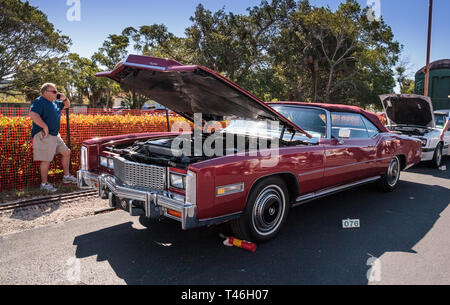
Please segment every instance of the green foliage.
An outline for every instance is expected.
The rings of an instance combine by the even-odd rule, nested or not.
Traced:
[[[0,93],[0,103],[26,103],[26,100],[24,96],[20,96],[2,95]]]
[[[55,57],[67,51],[71,40],[66,36],[61,35],[47,19],[47,16],[42,12],[28,3],[17,0],[0,0],[0,81],[15,79],[17,73],[25,68],[29,69],[33,69],[39,64],[43,64],[51,58]],[[8,94],[15,89],[16,82],[10,82],[9,85],[0,87],[0,92]],[[33,86],[29,83],[23,83],[24,87]],[[34,83],[35,79],[26,79]]]
[[[127,49],[129,45],[129,38],[124,35],[120,35],[110,34],[108,39],[104,41],[103,46],[92,56],[92,60],[97,63],[105,67],[110,70],[114,68],[117,63],[126,58],[128,54]]]
[[[281,45],[286,52],[278,51],[276,45],[271,51],[282,74],[287,74],[285,78],[291,80],[288,91],[288,98],[299,96],[307,100],[337,103],[349,103],[363,106],[379,104],[377,95],[391,91],[395,85],[392,71],[392,67],[398,59],[400,48],[399,44],[393,40],[392,30],[385,24],[383,20],[371,22],[367,19],[367,11],[362,9],[356,1],[349,0],[339,6],[335,12],[323,7],[312,7],[307,0],[300,2],[296,11],[290,14],[288,23],[284,24],[277,45]],[[298,73],[292,76],[293,70]]]
[[[402,47],[395,41],[391,28],[382,20],[369,22],[366,9],[362,9],[356,0],[348,0],[340,4],[335,12],[328,7],[314,7],[306,0],[264,0],[257,6],[249,8],[245,14],[226,13],[225,7],[213,13],[200,4],[191,18],[192,24],[185,31],[186,37],[176,37],[162,24],[143,25],[138,28],[128,27],[118,34],[110,34],[96,53],[89,59],[73,54],[66,56],[48,56],[52,53],[66,51],[65,36],[60,36],[42,13],[17,0],[0,0],[9,8],[0,23],[8,25],[2,33],[15,32],[11,25],[17,26],[24,21],[14,17],[19,7],[26,7],[22,16],[30,15],[45,24],[47,43],[35,49],[37,55],[44,55],[38,60],[27,55],[15,68],[15,86],[30,98],[34,96],[39,85],[45,81],[52,81],[65,90],[68,96],[79,102],[88,100],[92,107],[102,104],[111,107],[113,95],[121,94],[130,108],[140,108],[148,99],[105,78],[96,79],[93,75],[101,70],[111,70],[134,49],[139,54],[170,58],[185,64],[199,64],[219,72],[263,100],[291,100],[355,104],[364,107],[379,107],[378,95],[393,92],[397,80],[406,92],[411,85],[408,79],[396,79],[393,71]],[[31,34],[27,39],[34,41],[35,37]],[[45,54],[44,49],[51,53]]]
[[[400,93],[405,94],[414,94],[415,81],[412,79],[408,78],[407,71],[406,63],[402,62],[401,64],[397,66],[395,70],[397,78],[396,79],[399,85],[400,89]]]

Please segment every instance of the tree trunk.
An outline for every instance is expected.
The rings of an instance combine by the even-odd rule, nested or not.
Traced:
[[[138,103],[135,90],[132,90],[132,101],[131,106],[132,104],[131,108],[133,109],[137,109],[138,105]]]
[[[109,87],[106,91],[107,93],[106,108],[112,108],[111,105],[111,96],[110,89]]]
[[[333,78],[334,70],[334,66],[331,66],[330,68],[329,77],[326,89],[325,99],[327,103],[330,103],[330,99],[331,89]]]
[[[313,102],[316,103],[318,98],[318,60],[316,59],[314,60],[313,73],[313,94]]]

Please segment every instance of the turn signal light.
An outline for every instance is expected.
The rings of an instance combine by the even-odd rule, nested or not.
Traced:
[[[169,209],[167,209],[167,213],[178,218],[181,218],[182,217],[181,212],[176,211]]]

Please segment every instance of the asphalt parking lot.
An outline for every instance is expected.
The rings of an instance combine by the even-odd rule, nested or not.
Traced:
[[[227,226],[219,226],[183,231],[177,223],[171,220],[165,220],[147,228],[148,223],[121,211],[82,218],[33,230],[0,236],[0,284],[87,284],[216,285],[347,284],[450,284],[450,238],[450,158],[444,160],[446,171],[431,169],[424,165],[419,165],[402,173],[400,187],[392,193],[380,193],[374,185],[368,185],[314,201],[291,210],[287,222],[275,240],[259,245],[255,253],[223,245],[219,233],[229,234]],[[342,219],[360,219],[360,228],[342,229]]]

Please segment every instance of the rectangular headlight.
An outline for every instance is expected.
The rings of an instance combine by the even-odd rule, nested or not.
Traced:
[[[185,188],[185,176],[183,175],[176,174],[171,172],[170,175],[170,186],[179,189],[184,190]]]
[[[108,158],[101,156],[100,157],[100,166],[105,167],[107,168],[108,166]]]
[[[108,168],[112,169],[113,171],[114,169],[114,160],[112,158],[108,158]]]
[[[81,167],[82,170],[88,170],[88,152],[86,147],[84,146],[82,146],[81,149],[81,155],[80,159]]]

